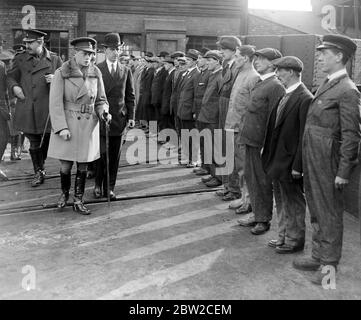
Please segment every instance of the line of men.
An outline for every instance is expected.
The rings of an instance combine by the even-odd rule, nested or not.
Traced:
[[[248,214],[238,221],[241,226],[251,227],[251,234],[260,235],[269,230],[273,214],[273,199],[275,199],[278,224],[278,237],[269,241],[268,245],[281,255],[303,251],[305,244],[305,224],[306,202],[310,213],[312,229],[312,256],[294,259],[293,267],[301,270],[316,271],[312,278],[313,283],[321,285],[325,265],[336,269],[341,258],[343,225],[343,191],[348,184],[354,168],[358,161],[358,150],[361,136],[360,125],[360,93],[346,72],[346,64],[356,52],[356,45],[350,38],[339,35],[326,35],[319,47],[319,62],[327,76],[314,96],[302,82],[303,63],[297,56],[283,56],[279,50],[272,48],[257,49],[253,46],[245,45],[235,36],[222,36],[218,42],[219,50],[206,50],[202,53],[190,48],[185,55],[179,51],[163,59],[164,66],[152,67],[153,62],[150,55],[146,58],[147,64],[140,79],[140,95],[138,109],[150,113],[138,113],[139,120],[161,120],[166,117],[165,127],[175,127],[180,135],[180,129],[210,129],[213,139],[216,128],[222,132],[222,140],[214,139],[212,146],[207,145],[206,139],[201,139],[200,148],[202,163],[200,167],[193,172],[199,176],[210,175],[201,179],[209,187],[224,186],[216,193],[225,201],[232,201],[229,208],[236,209],[236,214]],[[208,150],[214,150],[212,157],[224,155],[229,143],[234,149],[234,167],[230,172],[216,170],[222,168],[214,159],[210,165],[204,158]],[[162,92],[152,90],[158,74],[164,84]],[[187,167],[193,167],[191,146],[187,156]],[[154,78],[146,85],[145,80]]]

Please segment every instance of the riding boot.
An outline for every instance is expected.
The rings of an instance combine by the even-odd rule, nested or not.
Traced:
[[[85,206],[83,202],[83,198],[85,187],[86,176],[87,172],[86,171],[80,172],[82,171],[77,170],[75,181],[74,199],[73,210],[83,215],[88,215],[91,213],[89,209]]]
[[[29,150],[33,165],[35,174],[31,184],[32,187],[36,187],[44,183],[45,175],[43,158],[41,148],[36,148],[38,149],[31,149]]]
[[[21,158],[18,154],[18,150],[17,146],[18,140],[18,136],[11,136],[10,140],[11,142],[11,149],[10,160],[12,161],[21,160]]]
[[[69,198],[69,192],[71,184],[71,173],[64,173],[60,171],[60,177],[62,194],[60,196],[57,203],[58,208],[62,209],[63,208],[67,205],[67,202]]]

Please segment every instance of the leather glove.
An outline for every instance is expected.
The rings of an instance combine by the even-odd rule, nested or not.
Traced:
[[[59,134],[60,137],[65,141],[69,141],[71,137],[71,134],[69,130],[67,129],[63,129]]]

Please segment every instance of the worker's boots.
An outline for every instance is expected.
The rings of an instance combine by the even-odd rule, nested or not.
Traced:
[[[83,197],[85,188],[85,184],[87,172],[85,171],[81,171],[77,170],[75,181],[74,199],[73,210],[78,213],[84,215],[88,215],[91,213],[89,209],[84,205],[83,201]]]
[[[38,149],[31,149],[29,150],[31,158],[33,163],[34,171],[35,174],[31,184],[32,187],[36,187],[44,183],[46,172],[45,174],[44,165],[43,154],[41,148],[36,148]]]
[[[62,194],[60,196],[57,203],[57,207],[60,209],[63,209],[67,204],[68,199],[69,201],[69,192],[71,185],[71,173],[64,173],[60,171],[60,177]]]

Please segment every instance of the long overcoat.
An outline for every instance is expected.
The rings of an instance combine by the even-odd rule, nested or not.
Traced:
[[[129,119],[134,120],[135,98],[133,79],[131,71],[128,67],[118,62],[115,75],[112,77],[109,71],[106,60],[97,66],[102,73],[106,96],[109,104],[109,112],[112,116],[112,120],[110,124],[110,129],[109,136],[121,136]],[[105,137],[105,126],[103,122],[101,126],[101,135]]]
[[[14,57],[11,69],[8,72],[8,80],[11,93],[14,86],[21,86],[26,100],[17,99],[15,108],[14,123],[16,129],[28,134],[42,134],[46,124],[49,112],[49,84],[46,83],[45,74],[54,74],[55,70],[62,66],[62,61],[60,57],[44,48],[44,55],[38,60],[27,52],[18,54]],[[50,132],[50,124],[48,124],[46,132]]]
[[[48,156],[53,158],[84,163],[97,160],[100,156],[99,125],[99,118],[104,111],[109,112],[108,103],[105,94],[101,71],[94,65],[80,69],[77,65],[74,59],[68,61],[59,69],[55,72],[50,91],[50,115],[52,126]],[[72,138],[68,141],[65,141],[58,135],[62,129],[69,129]]]

